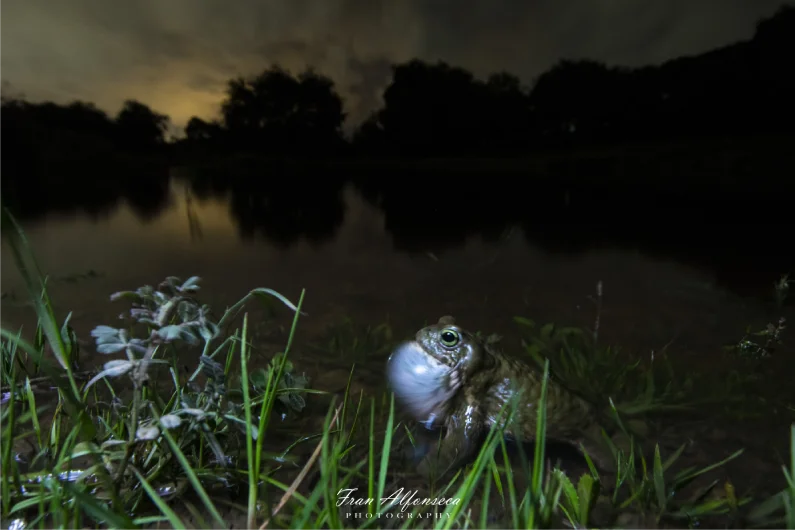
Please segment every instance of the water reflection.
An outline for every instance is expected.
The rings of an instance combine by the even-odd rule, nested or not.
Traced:
[[[6,202],[41,241],[44,254],[58,253],[56,268],[63,269],[80,258],[60,252],[66,246],[79,255],[90,256],[91,268],[104,261],[129,263],[131,253],[147,253],[158,262],[168,262],[160,251],[183,251],[201,262],[217,259],[212,255],[232,249],[269,247],[283,252],[301,244],[343,246],[340,231],[344,223],[366,226],[368,234],[353,236],[351,247],[391,248],[390,252],[440,255],[464,247],[474,239],[490,246],[521,233],[529,246],[547,253],[569,255],[615,248],[695,266],[715,276],[719,283],[743,293],[769,288],[781,273],[791,272],[795,262],[784,240],[789,226],[771,209],[768,222],[730,210],[726,203],[691,204],[684,200],[664,202],[614,190],[609,193],[567,188],[566,179],[553,183],[474,172],[464,173],[396,170],[373,177],[366,169],[342,174],[281,165],[274,167],[244,160],[235,162],[232,172],[227,165],[194,169],[172,168],[145,162],[112,171],[89,166],[77,186],[71,185],[69,176],[14,180]],[[41,195],[33,192],[40,185],[53,192]],[[46,216],[56,212],[59,222]]]
[[[287,249],[301,237],[314,244],[332,239],[343,222],[345,208],[342,198],[343,183],[339,181],[321,180],[317,182],[299,182],[268,188],[257,186],[231,190],[230,199],[230,214],[237,224],[240,236],[247,239],[258,237],[263,237],[273,244]]]
[[[24,221],[35,221],[53,214],[60,217],[73,217],[80,214],[95,222],[107,221],[123,202],[143,222],[150,222],[170,206],[169,167],[163,161],[130,158],[122,163],[117,160],[112,164],[87,160],[77,168],[75,163],[61,167],[30,167],[21,172],[13,165],[11,171],[3,183],[3,204],[14,212],[16,217]]]
[[[588,299],[598,281],[605,282],[605,337],[647,351],[677,339],[685,349],[714,349],[731,341],[749,325],[764,326],[769,318],[772,284],[781,274],[794,269],[788,246],[781,244],[782,227],[749,223],[707,223],[685,210],[670,213],[664,222],[654,216],[600,217],[571,205],[588,203],[547,190],[542,201],[515,191],[517,183],[498,179],[424,178],[409,173],[382,179],[317,178],[294,171],[289,179],[274,179],[253,170],[222,182],[211,174],[172,170],[170,179],[158,179],[150,192],[136,191],[145,208],[128,197],[117,200],[100,221],[75,212],[68,216],[22,220],[43,269],[51,276],[51,295],[64,310],[74,310],[74,325],[84,333],[118,314],[118,308],[107,301],[110,293],[157,282],[169,275],[187,277],[199,273],[204,279],[203,301],[219,309],[232,303],[255,286],[271,287],[296,300],[304,287],[308,289],[307,310],[312,317],[301,324],[305,333],[321,332],[345,315],[367,324],[389,319],[396,329],[410,330],[443,314],[453,314],[469,326],[512,335],[511,317],[517,315],[584,326],[592,325],[593,311]],[[6,246],[2,253],[3,321],[32,325],[30,309],[23,305],[24,289]],[[66,281],[90,270],[99,272],[89,280]]]

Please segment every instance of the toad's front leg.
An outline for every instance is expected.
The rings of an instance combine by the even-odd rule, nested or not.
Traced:
[[[480,448],[486,430],[484,413],[479,406],[469,405],[450,415],[444,424],[443,437],[440,442],[437,449],[428,453],[419,464],[418,471],[427,478],[442,478],[455,471],[477,453]]]

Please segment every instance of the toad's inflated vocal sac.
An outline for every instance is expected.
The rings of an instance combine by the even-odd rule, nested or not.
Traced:
[[[523,442],[533,442],[536,432],[537,406],[541,393],[543,375],[526,364],[508,357],[496,348],[495,341],[481,338],[457,326],[451,316],[444,316],[437,324],[418,330],[415,340],[398,345],[388,360],[387,376],[397,399],[415,419],[430,428],[441,427],[444,431],[440,447],[425,456],[419,470],[426,474],[432,469],[451,471],[473,456],[491,426],[496,423],[502,409],[509,406],[512,396],[521,390],[521,401],[513,422],[506,427],[505,433],[508,438]],[[598,412],[591,404],[550,379],[547,384],[547,420],[546,431],[548,439],[573,445],[579,449],[581,444],[599,467],[608,470],[614,467],[613,460],[602,438]]]

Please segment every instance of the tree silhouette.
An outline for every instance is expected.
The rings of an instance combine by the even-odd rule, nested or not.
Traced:
[[[135,150],[150,150],[162,147],[166,141],[165,134],[168,128],[169,120],[168,116],[155,112],[146,105],[135,100],[127,100],[116,117],[115,121],[117,128],[117,136],[123,147]]]
[[[554,141],[565,141],[569,138],[586,139],[594,139],[616,128],[626,102],[624,95],[626,91],[627,74],[617,69],[611,69],[599,62],[588,60],[573,61],[563,60],[539,77],[530,95],[531,103],[535,111],[541,136]]]
[[[277,65],[250,79],[239,78],[228,81],[226,97],[222,104],[223,125],[233,144],[246,149],[255,149],[261,152],[304,154],[309,155],[318,151],[329,151],[339,147],[342,140],[341,127],[345,117],[342,100],[336,92],[332,80],[311,71],[306,71],[295,77]]]
[[[6,125],[18,127],[41,128],[46,129],[98,135],[107,137],[112,133],[113,123],[104,111],[99,110],[94,104],[80,101],[76,101],[64,106],[49,102],[35,104],[19,99],[4,98],[2,105],[3,121],[10,120]]]
[[[414,60],[393,66],[393,80],[383,93],[384,107],[365,121],[354,136],[353,141],[360,151],[373,150],[384,152],[391,148],[392,154],[409,155],[421,155],[506,154],[522,150],[527,147],[533,126],[529,99],[518,77],[505,72],[494,74],[485,82],[475,79],[471,72],[441,62],[434,64]]]
[[[199,118],[194,116],[187,123],[185,129],[186,138],[189,144],[199,149],[214,149],[222,147],[225,139],[222,126],[218,121],[207,122]]]
[[[755,82],[759,94],[754,102],[757,106],[755,116],[762,119],[763,123],[756,125],[772,132],[785,133],[792,133],[795,117],[795,70],[792,66],[795,58],[795,5],[782,5],[772,17],[760,21],[757,25],[754,40],[753,60],[759,70]]]
[[[373,112],[354,132],[351,141],[354,150],[354,154],[367,156],[376,155],[383,155],[389,153],[389,148],[384,131],[381,125],[378,112]]]
[[[383,92],[383,108],[377,109],[354,131],[351,152],[364,156],[450,157],[523,155],[550,147],[622,144],[648,140],[666,142],[673,139],[696,136],[710,137],[792,133],[795,114],[795,69],[791,67],[795,45],[795,7],[784,5],[772,16],[758,22],[753,38],[694,56],[676,58],[659,65],[631,68],[610,66],[591,60],[561,60],[538,78],[531,88],[526,88],[516,75],[500,71],[480,80],[468,70],[442,62],[430,63],[416,59],[392,66],[392,80]],[[193,117],[185,127],[186,138],[168,152],[188,157],[230,149],[276,157],[334,156],[348,153],[341,129],[346,116],[332,80],[311,70],[295,75],[275,65],[250,78],[229,79],[218,122]],[[8,96],[10,84],[3,80],[2,125],[7,168],[22,160],[31,165],[50,160],[128,150],[165,152],[168,118],[137,101],[129,99],[113,121],[93,104],[79,101],[64,106],[49,102],[35,104]]]
[[[482,143],[491,154],[506,154],[525,151],[531,142],[531,138],[535,125],[535,119],[532,113],[531,104],[526,91],[518,77],[506,72],[501,72],[490,75],[484,86],[486,92],[483,99],[485,107],[483,113],[483,119],[481,123],[483,139]]]
[[[40,103],[31,103],[20,99],[4,98],[2,105],[2,132],[4,180],[19,175],[47,172],[50,165],[58,166],[71,161],[91,157],[97,161],[113,150],[114,124],[107,115],[92,104],[78,101],[65,106],[50,102]]]
[[[464,69],[450,66],[443,62],[432,65],[419,60],[413,60],[407,63],[393,66],[393,78],[383,95],[385,105],[378,115],[378,123],[383,130],[387,141],[401,154],[429,155],[433,154],[442,155],[469,152],[480,143],[484,115],[483,92],[475,83],[472,73]]]
[[[113,124],[107,114],[103,111],[99,109],[92,103],[76,101],[70,104],[66,107],[61,126],[74,130],[78,130],[87,134],[95,134],[110,135],[112,132]]]

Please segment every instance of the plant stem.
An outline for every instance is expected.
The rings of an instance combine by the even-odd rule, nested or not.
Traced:
[[[130,425],[129,440],[126,447],[125,456],[119,467],[116,477],[117,494],[120,494],[125,471],[132,456],[135,447],[138,419],[138,412],[140,404],[141,393],[142,389],[141,385],[138,381],[134,380],[134,384],[133,407],[131,413],[131,420]]]

